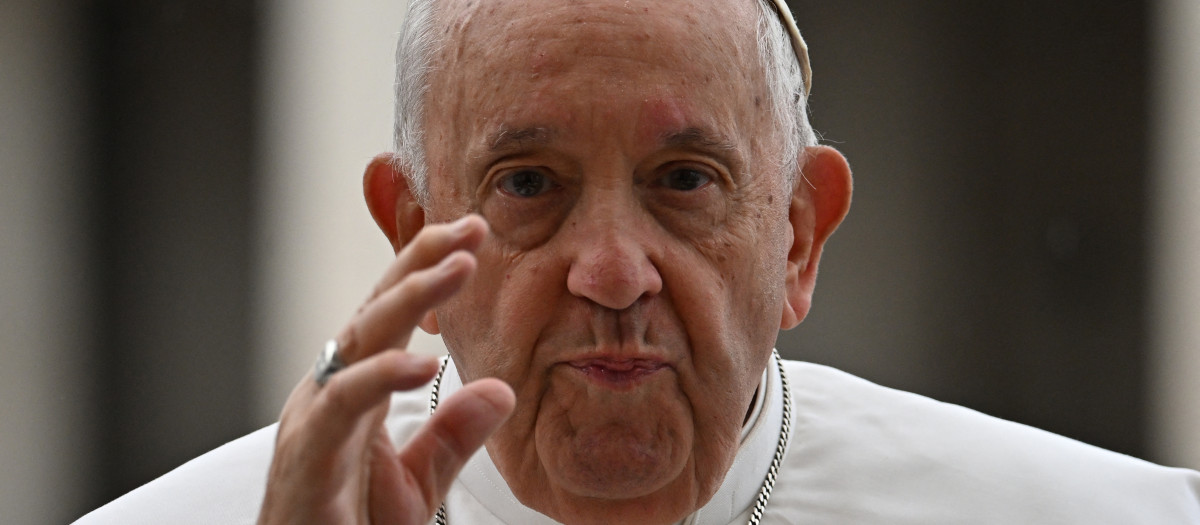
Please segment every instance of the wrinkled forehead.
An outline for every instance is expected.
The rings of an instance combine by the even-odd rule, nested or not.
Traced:
[[[431,117],[436,113],[452,134],[487,135],[485,128],[547,119],[563,124],[581,115],[620,112],[658,102],[683,110],[681,121],[695,120],[729,134],[757,130],[765,113],[756,106],[768,97],[757,37],[758,0],[450,0],[435,18],[443,40],[430,80],[431,113],[426,115],[427,124],[438,125]]]
[[[448,69],[463,66],[479,68],[501,63],[500,59],[523,53],[528,65],[534,69],[557,66],[569,67],[573,61],[584,61],[602,54],[631,59],[643,58],[648,62],[664,59],[701,59],[710,64],[715,73],[742,70],[755,63],[757,44],[756,24],[758,0],[449,0],[442,3],[435,17],[442,36],[442,64]]]

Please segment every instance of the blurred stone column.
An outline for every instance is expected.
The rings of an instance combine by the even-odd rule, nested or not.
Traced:
[[[394,50],[405,7],[404,1],[390,0],[277,0],[266,3],[261,91],[263,121],[258,245],[260,250],[257,276],[255,413],[263,423],[275,419],[294,383],[307,371],[325,340],[336,333],[356,310],[391,258],[390,246],[374,224],[361,197],[361,172],[375,154],[391,150]],[[419,344],[436,352],[441,339],[417,336]]]
[[[1151,143],[1155,181],[1151,200],[1154,220],[1151,253],[1153,263],[1151,320],[1153,351],[1150,369],[1152,376],[1152,448],[1157,460],[1174,465],[1200,468],[1200,3],[1193,0],[1158,0],[1155,24],[1154,87],[1155,134]]]
[[[79,516],[88,504],[87,489],[94,475],[88,404],[91,327],[88,311],[92,298],[88,279],[86,230],[88,181],[84,157],[82,87],[78,6],[74,2],[19,0],[0,3],[0,358],[0,488],[0,521],[7,523],[64,523]]]

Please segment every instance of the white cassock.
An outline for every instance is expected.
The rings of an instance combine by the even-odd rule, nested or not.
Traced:
[[[793,407],[792,435],[763,524],[1200,524],[1200,472],[1164,467],[921,396],[885,388],[828,367],[785,360]],[[145,485],[80,519],[79,524],[254,524],[273,450],[274,424],[214,450]],[[736,460],[714,498],[682,523],[690,525],[745,525],[776,448],[783,417],[783,394],[774,362],[764,372],[760,393],[745,427]],[[536,525],[558,523],[518,503],[485,451],[481,450],[470,459],[445,500],[450,524],[486,524]],[[394,395],[387,423],[395,441],[402,442],[428,418],[431,386]],[[452,364],[448,368],[439,395],[444,398],[463,385]]]

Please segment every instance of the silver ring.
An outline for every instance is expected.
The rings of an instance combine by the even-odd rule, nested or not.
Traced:
[[[324,349],[320,353],[314,368],[314,379],[319,386],[323,386],[333,374],[349,366],[343,361],[338,352],[339,345],[336,339],[330,339],[325,345]]]

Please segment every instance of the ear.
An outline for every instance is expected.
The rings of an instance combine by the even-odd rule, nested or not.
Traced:
[[[388,239],[397,255],[406,244],[411,241],[424,225],[425,219],[424,209],[419,205],[408,184],[408,179],[397,169],[392,154],[380,154],[373,159],[366,168],[363,178],[363,190],[367,206],[375,222]]]
[[[406,177],[396,167],[394,156],[390,154],[380,154],[371,161],[364,172],[363,181],[363,188],[366,204],[375,222],[387,238],[396,254],[413,239],[425,224],[425,211],[419,204],[411,190]],[[437,334],[439,330],[435,314],[431,311],[425,315],[420,324],[421,328],[430,334]]]
[[[785,300],[780,325],[783,330],[792,329],[804,319],[810,309],[820,256],[825,243],[842,221],[849,209],[853,186],[850,168],[845,158],[835,149],[824,146],[806,147],[799,162],[800,172],[794,185],[789,211],[789,222],[793,236],[786,269]]]

